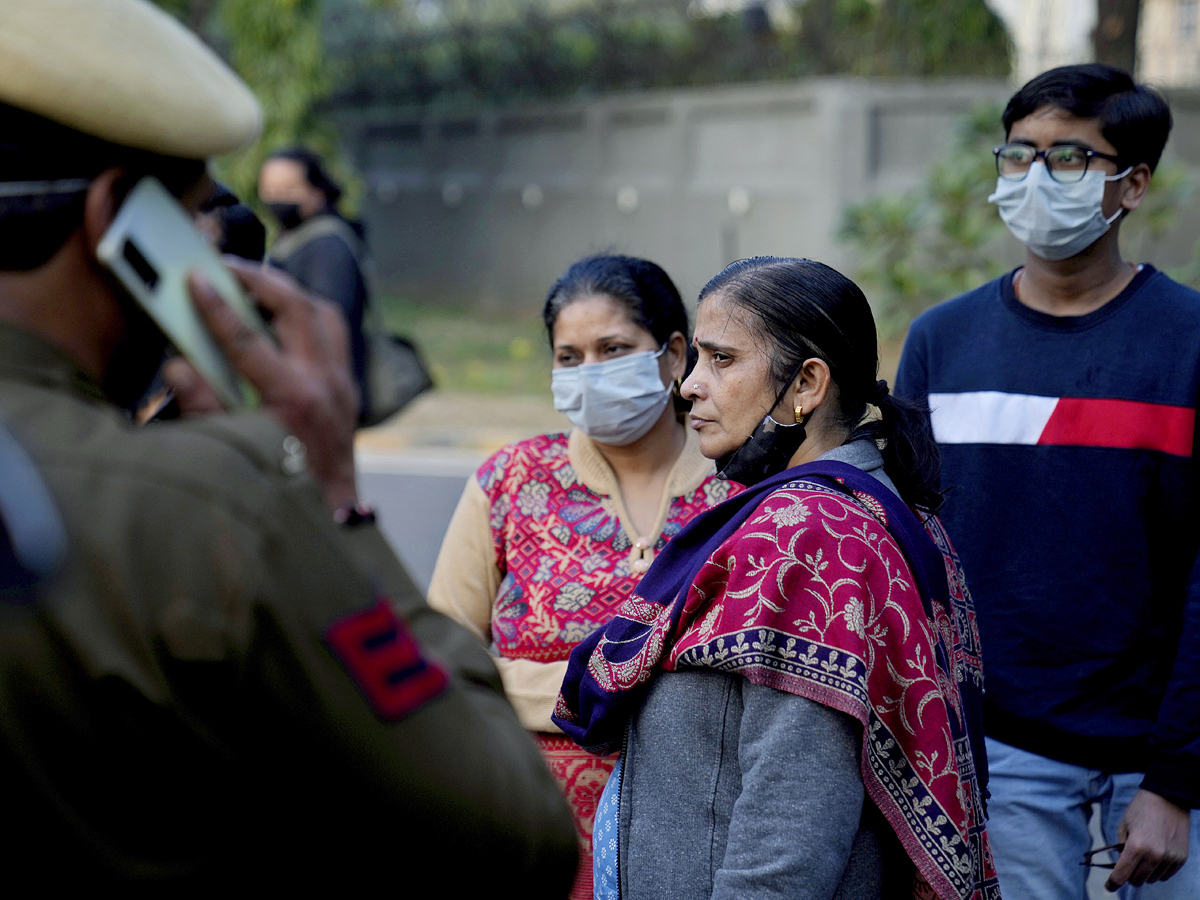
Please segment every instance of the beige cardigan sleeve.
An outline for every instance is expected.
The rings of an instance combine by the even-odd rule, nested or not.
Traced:
[[[490,507],[486,496],[474,477],[468,481],[450,522],[438,556],[428,593],[428,605],[467,627],[486,645],[492,645],[491,617],[501,578],[497,564],[490,523]],[[550,719],[567,666],[566,660],[546,663],[501,657],[495,659],[507,696],[524,727],[532,731],[560,732]]]

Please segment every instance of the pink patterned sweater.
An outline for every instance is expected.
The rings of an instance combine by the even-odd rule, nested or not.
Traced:
[[[596,805],[615,758],[596,758],[577,748],[550,721],[570,651],[594,629],[606,623],[633,592],[652,558],[691,518],[741,489],[715,476],[712,463],[701,455],[693,432],[669,476],[654,528],[647,534],[636,534],[612,471],[595,444],[578,430],[567,434],[544,435],[504,447],[490,458],[468,483],[448,529],[429,590],[429,604],[471,628],[482,641],[493,646],[506,691],[521,720],[535,735],[576,816],[583,857],[574,895],[591,897],[591,825]]]

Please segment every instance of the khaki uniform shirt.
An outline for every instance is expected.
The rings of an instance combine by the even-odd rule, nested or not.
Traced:
[[[48,886],[77,880],[93,888],[108,881],[224,886],[249,877],[272,887],[334,879],[347,886],[387,870],[397,891],[432,878],[446,879],[448,895],[468,895],[510,878],[526,896],[565,896],[576,858],[572,821],[534,746],[504,699],[494,665],[468,632],[428,608],[374,525],[337,529],[303,464],[301,447],[266,415],[245,414],[135,428],[57,350],[29,335],[0,324],[0,418],[35,459],[59,507],[70,540],[66,565],[30,602],[0,602],[0,791],[11,836],[3,845],[9,884],[24,871]]]

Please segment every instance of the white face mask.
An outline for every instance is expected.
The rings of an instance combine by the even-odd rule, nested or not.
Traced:
[[[670,387],[663,384],[658,361],[667,348],[665,344],[660,350],[635,353],[604,362],[554,369],[552,373],[552,391],[555,409],[564,413],[573,425],[598,442],[618,446],[628,445],[646,434],[659,418],[671,395]]]
[[[1000,216],[1015,237],[1037,256],[1047,260],[1062,260],[1078,254],[1101,237],[1121,214],[1122,208],[1108,218],[1103,215],[1102,206],[1105,182],[1120,180],[1132,170],[1132,166],[1117,175],[1107,176],[1100,170],[1088,170],[1079,182],[1065,185],[1054,180],[1043,162],[1035,161],[1024,179],[1017,182],[998,177],[996,191],[987,199],[998,207]]]

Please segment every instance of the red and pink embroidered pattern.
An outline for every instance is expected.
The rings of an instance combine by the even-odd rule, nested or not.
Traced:
[[[482,466],[476,476],[490,503],[490,521],[501,582],[493,608],[492,637],[501,656],[546,662],[567,659],[572,648],[597,627],[607,622],[633,591],[641,577],[630,568],[631,537],[624,532],[610,498],[592,492],[578,480],[567,454],[567,434],[543,435],[502,449]],[[739,489],[727,482],[710,476],[692,493],[671,499],[665,522],[654,548],[656,552],[696,514],[710,508]]]
[[[880,521],[882,509],[815,482],[797,482],[773,492],[707,560],[688,591],[676,628],[671,628],[671,608],[632,597],[620,614],[649,628],[641,653],[623,664],[607,662],[603,642],[589,658],[589,674],[607,691],[623,691],[661,669],[711,668],[807,698],[855,717],[863,724],[862,773],[867,792],[890,823],[916,868],[913,896],[960,900],[996,900],[999,894],[968,737],[956,738],[950,719],[964,721],[960,685],[981,682],[978,632],[959,563],[939,522],[931,517],[925,527],[944,558],[951,602],[949,610],[936,603],[930,619],[902,551]]]
[[[629,566],[633,539],[624,532],[610,498],[595,493],[579,481],[568,457],[568,435],[552,433],[503,448],[482,466],[476,476],[490,504],[490,522],[501,582],[492,613],[492,637],[501,656],[546,662],[566,659],[573,648],[596,628],[606,624],[633,591],[642,576]],[[583,900],[592,896],[591,832],[596,806],[617,756],[595,757],[560,735],[537,735],[539,746],[572,809],[580,839],[581,865],[570,896]],[[711,476],[690,494],[671,498],[664,526],[653,550],[657,553],[693,516],[713,506],[741,488]]]

